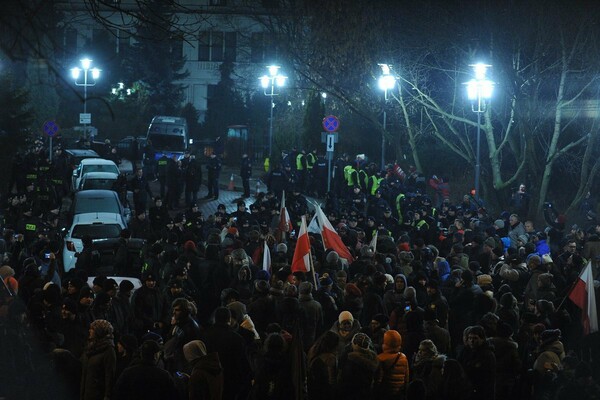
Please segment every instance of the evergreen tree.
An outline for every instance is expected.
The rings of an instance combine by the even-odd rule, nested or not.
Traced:
[[[301,144],[306,151],[310,151],[314,148],[318,148],[321,142],[319,133],[323,131],[322,122],[324,115],[324,107],[319,92],[313,92],[308,97],[306,109],[304,117],[303,132],[303,140]]]
[[[234,82],[231,77],[233,70],[233,64],[227,61],[223,61],[220,67],[221,78],[214,91],[214,95],[208,99],[207,111],[202,129],[202,136],[213,138],[223,135],[228,125],[239,124],[246,124],[247,120],[247,111],[243,100],[239,94],[234,88]]]
[[[145,4],[146,11],[144,20],[140,20],[136,28],[136,42],[132,46],[130,54],[124,62],[128,82],[142,81],[148,89],[148,101],[145,109],[139,111],[147,120],[156,115],[178,115],[181,109],[184,85],[177,83],[189,75],[187,71],[182,71],[185,64],[185,59],[181,52],[182,41],[177,39],[177,35],[173,33],[173,8],[166,2],[159,0],[150,0]]]

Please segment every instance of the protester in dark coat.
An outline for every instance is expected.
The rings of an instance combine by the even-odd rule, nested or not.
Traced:
[[[466,328],[464,335],[466,342],[465,346],[458,359],[471,383],[473,388],[471,399],[476,400],[493,400],[495,397],[495,388],[496,358],[493,351],[486,341],[486,336],[483,327],[477,325]]]
[[[274,400],[293,399],[294,387],[291,383],[292,379],[291,363],[286,354],[286,342],[280,333],[272,333],[265,339],[265,352],[263,356],[259,358],[254,378],[254,384],[252,388],[251,399],[260,400]]]
[[[377,355],[372,349],[370,337],[363,333],[358,333],[353,336],[351,346],[351,350],[344,359],[340,360],[340,373],[338,383],[338,397],[346,400],[361,399],[367,399],[371,398],[374,383],[379,363]]]
[[[117,381],[114,390],[114,398],[117,400],[152,400],[175,399],[177,395],[175,384],[169,373],[157,365],[158,354],[161,350],[159,344],[152,340],[147,340],[142,345],[140,351],[140,359],[134,361],[131,366],[125,369]]]
[[[223,367],[224,381],[223,400],[235,399],[239,392],[247,387],[249,378],[249,365],[246,355],[246,346],[243,337],[241,336],[230,327],[231,319],[231,311],[225,307],[220,307],[215,310],[214,319],[216,323],[201,333],[201,340],[206,344],[207,352],[217,352]]]
[[[312,400],[329,400],[333,398],[335,393],[334,389],[337,381],[338,367],[338,358],[336,353],[336,349],[340,340],[338,335],[330,331],[326,331],[323,335],[319,337],[311,348],[308,353],[308,371],[307,382],[309,398]]]
[[[199,340],[195,340],[184,345],[183,352],[187,361],[192,368],[188,384],[189,399],[218,400],[222,400],[223,390],[223,370],[220,362],[218,353],[215,352],[207,354],[205,343]]]
[[[111,397],[116,367],[116,358],[113,340],[113,327],[107,320],[95,320],[90,326],[88,344],[81,359],[82,365],[82,372],[80,394],[81,400],[104,400]]]
[[[309,349],[315,341],[317,336],[321,334],[323,329],[323,316],[322,307],[320,303],[313,299],[312,293],[312,284],[309,282],[304,282],[300,284],[299,304],[301,309],[303,310],[306,321],[305,327],[302,338],[305,351]]]

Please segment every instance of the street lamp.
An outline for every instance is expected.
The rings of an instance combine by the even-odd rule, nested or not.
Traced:
[[[271,65],[266,68],[268,68],[269,75],[264,75],[259,78],[265,94],[266,96],[270,96],[270,116],[269,137],[268,152],[269,160],[271,159],[272,149],[273,123],[273,117],[274,101],[273,97],[280,94],[275,92],[275,87],[283,87],[287,78],[286,76],[279,74],[280,66],[276,65]],[[266,90],[270,88],[270,91]]]
[[[480,142],[481,114],[485,112],[487,108],[486,100],[490,99],[492,95],[494,86],[494,82],[486,78],[487,69],[492,66],[482,63],[478,63],[470,66],[472,66],[474,70],[475,78],[467,82],[467,94],[472,103],[472,111],[477,114],[477,128],[476,151],[475,182],[475,199],[479,202],[480,196],[479,188],[480,182]]]
[[[383,111],[383,127],[381,145],[381,170],[383,171],[385,168],[385,136],[387,119],[386,108],[388,97],[388,90],[395,88],[396,78],[391,73],[391,65],[385,64],[378,64],[382,70],[382,75],[379,77],[378,82],[379,88],[384,91],[384,97],[385,101]]]
[[[83,113],[80,117],[80,123],[83,123],[84,127],[84,138],[87,138],[87,126],[91,121],[91,116],[87,115],[87,87],[96,85],[96,80],[99,78],[101,70],[97,68],[90,68],[91,66],[92,60],[88,58],[83,58],[85,59],[80,60],[82,68],[77,67],[71,68],[71,74],[75,82],[75,86],[83,86],[84,88]],[[88,72],[91,72],[92,77],[93,81],[91,82],[88,81]],[[83,72],[83,82],[80,82],[79,80],[82,70]]]

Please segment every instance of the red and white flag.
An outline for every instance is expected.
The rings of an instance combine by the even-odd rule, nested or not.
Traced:
[[[288,212],[285,203],[285,191],[283,191],[282,195],[281,204],[280,221],[279,225],[279,229],[283,232],[292,232],[293,230],[293,226]]]
[[[267,244],[267,243],[266,239],[264,242],[263,255],[263,270],[269,272],[271,271],[271,259],[270,250]]]
[[[374,253],[376,253],[377,249],[378,231],[375,231],[375,234],[374,234],[369,246],[370,247],[372,248]]]
[[[294,272],[299,271],[306,272],[310,271],[310,256],[311,258],[310,249],[310,242],[307,230],[306,221],[305,216],[302,216],[302,220],[296,245],[292,263],[291,267],[291,271]]]
[[[584,332],[584,335],[599,331],[598,323],[593,275],[591,261],[584,269],[579,276],[577,281],[568,296],[570,300],[582,310],[582,316]]]
[[[349,250],[343,242],[339,235],[325,215],[321,208],[318,205],[316,208],[316,213],[321,231],[321,235],[326,249],[332,249],[337,252],[340,257],[345,259],[349,262],[353,262],[353,258]]]

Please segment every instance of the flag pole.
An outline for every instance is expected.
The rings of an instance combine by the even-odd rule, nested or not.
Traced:
[[[311,272],[313,280],[315,287],[314,285],[315,292],[318,288],[313,260],[312,257],[312,250],[311,252],[312,246],[310,246],[309,249],[309,256]],[[309,243],[310,245],[310,241],[309,239]]]

